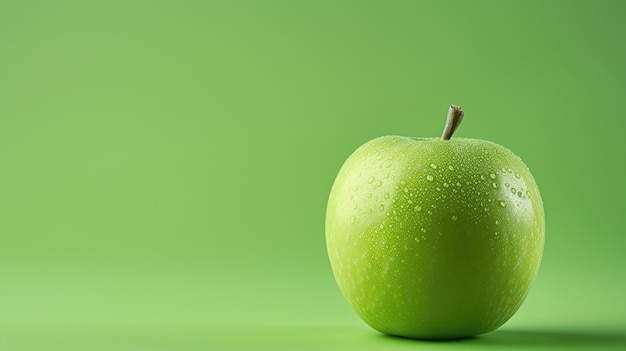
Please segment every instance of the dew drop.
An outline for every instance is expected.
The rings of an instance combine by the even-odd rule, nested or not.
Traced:
[[[390,168],[392,164],[390,163],[392,162],[387,162],[385,165],[386,168]]]
[[[419,243],[420,241],[421,240],[417,237],[415,237],[414,240]]]
[[[355,216],[351,216],[350,221],[351,224],[353,224],[357,221],[356,220]]]
[[[433,181],[434,179],[435,178],[431,175],[427,175],[427,177],[426,177],[428,181]]]
[[[383,229],[385,227],[383,226],[385,225],[381,224],[380,223],[379,228]],[[383,243],[384,245],[384,240]]]
[[[507,169],[508,173],[512,173],[512,169],[510,168],[508,168],[508,171]]]
[[[503,166],[503,168],[501,168],[501,170],[504,174],[506,171],[506,170]]]
[[[425,228],[421,228],[421,232],[425,233],[426,231],[426,229]]]
[[[505,183],[505,185],[507,188],[511,185],[509,183]]]
[[[517,189],[513,187],[510,189],[513,194],[516,194],[517,193]]]
[[[487,178],[483,175],[480,176],[481,180],[485,180]]]
[[[518,191],[517,194],[517,196],[521,198],[525,198],[525,196],[524,192],[520,191]]]
[[[502,201],[499,201],[500,206],[502,207],[506,207],[506,202],[501,200]]]
[[[521,177],[519,173],[515,173],[515,177],[519,179],[521,178]]]
[[[490,174],[491,179],[496,179],[496,175],[492,173],[493,174]]]
[[[390,197],[389,193],[385,192],[383,196],[386,200],[387,199]]]
[[[457,187],[461,187],[463,185],[459,182],[457,182],[456,185]]]
[[[421,212],[422,208],[422,207],[418,205],[419,206],[415,206],[414,209],[416,212]]]
[[[378,187],[382,186],[382,181],[378,180],[376,183],[377,188]]]
[[[450,171],[454,171],[454,167],[451,165],[449,165],[448,168]]]
[[[436,187],[437,192],[438,191],[441,191],[441,188],[440,187]]]
[[[384,210],[384,204],[380,204],[379,206],[379,210],[382,211]]]
[[[401,183],[401,185],[405,185],[407,183],[403,180],[399,183]]]
[[[406,193],[408,193],[408,191],[409,191],[407,187],[406,187],[402,190]]]
[[[454,215],[453,214],[452,219],[453,221],[457,221],[458,217]]]
[[[445,188],[449,187],[449,184],[445,182],[444,181],[443,185]]]
[[[495,223],[497,225],[500,223],[499,220],[496,220]]]
[[[494,181],[494,183],[492,183],[492,187],[497,189],[497,185]]]
[[[368,183],[371,184],[375,181],[375,178],[372,176],[368,179]]]

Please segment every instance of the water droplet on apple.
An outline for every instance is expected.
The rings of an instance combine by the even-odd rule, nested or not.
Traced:
[[[443,186],[446,188],[450,187],[449,186],[449,184],[445,182],[444,181]]]
[[[449,165],[448,168],[450,171],[454,171],[454,167],[451,165]]]
[[[428,181],[433,181],[434,179],[435,178],[431,175],[427,175],[427,177],[426,177]]]
[[[414,209],[416,212],[420,212],[422,209],[422,207],[418,205],[419,206],[415,206]]]
[[[390,168],[392,164],[390,163],[392,162],[387,162],[385,165],[386,168]]]
[[[370,198],[372,198],[372,193],[368,193],[367,197]]]
[[[436,187],[437,192],[438,191],[441,191],[441,188],[440,187]]]
[[[506,202],[501,200],[502,201],[499,201],[500,206],[502,207],[506,207]]]
[[[507,188],[511,185],[509,183],[505,183],[505,185]]]
[[[512,169],[510,168],[508,168],[508,171],[507,169],[508,173],[512,173]]]
[[[430,215],[432,215],[432,211],[428,210],[427,213]]]
[[[376,183],[377,188],[378,187],[382,186],[382,181],[378,180]]]
[[[517,189],[514,187],[513,187],[510,189],[513,194],[516,194],[517,193]]]
[[[421,228],[421,232],[425,233],[426,231],[426,229],[425,228]]]
[[[456,185],[457,187],[461,187],[463,185],[459,182],[457,182]]]
[[[497,225],[500,223],[499,220],[496,220],[495,223]]]
[[[492,187],[497,189],[497,187],[498,187],[496,183],[494,183],[496,182],[492,183]]]
[[[358,186],[354,186],[352,189],[353,192],[359,191],[358,190],[359,187]]]
[[[389,193],[385,192],[383,196],[386,200],[387,199],[390,197]]]
[[[408,193],[408,191],[409,191],[407,187],[406,187],[402,190],[406,193]]]
[[[379,228],[383,229],[385,227],[383,226],[385,225],[381,224],[380,223]],[[382,243],[384,244],[385,243],[384,239]]]
[[[490,174],[491,179],[496,179],[496,175],[492,173],[493,174]]]
[[[519,173],[515,173],[515,177],[519,179],[521,178],[521,177]]]
[[[453,215],[452,218],[453,221],[457,221],[458,217],[455,215]]]
[[[403,180],[399,183],[401,183],[401,185],[405,185],[407,183]]]
[[[431,163],[430,166],[432,169],[437,169],[437,165],[433,163]]]
[[[384,211],[384,204],[380,204],[379,206],[379,210],[382,211]]]
[[[517,196],[521,198],[525,198],[525,196],[524,192],[520,191],[518,191],[517,194]]]
[[[375,180],[376,179],[372,176],[368,179],[368,183],[370,184],[374,182]]]
[[[485,180],[487,178],[483,175],[480,176],[481,180]]]
[[[421,240],[417,237],[415,237],[414,240],[419,243],[420,241]]]
[[[501,168],[501,170],[504,174],[506,172],[506,168],[502,167],[504,168]]]
[[[351,224],[353,224],[357,221],[356,220],[355,216],[351,216],[350,221]]]

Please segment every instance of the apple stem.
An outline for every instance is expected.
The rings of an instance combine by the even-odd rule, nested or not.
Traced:
[[[442,140],[449,140],[463,119],[464,113],[460,106],[451,105],[448,112],[445,127],[441,137]]]

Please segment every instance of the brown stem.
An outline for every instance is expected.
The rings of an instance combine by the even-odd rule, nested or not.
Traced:
[[[460,106],[451,105],[448,112],[446,123],[444,130],[441,137],[442,140],[449,140],[463,119],[464,113]]]

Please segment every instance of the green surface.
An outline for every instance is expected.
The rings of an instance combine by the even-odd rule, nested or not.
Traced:
[[[623,216],[626,172],[623,141],[624,45],[626,2],[617,1],[440,1],[424,2],[402,1],[0,1],[0,347],[4,350],[226,350],[387,349],[537,349],[626,349],[626,266]],[[463,105],[467,115],[455,136],[487,139],[513,150],[530,168],[540,188],[546,211],[546,242],[543,265],[526,302],[509,322],[493,333],[454,343],[427,343],[384,337],[365,326],[344,302],[330,270],[324,243],[324,214],[330,187],[342,163],[360,144],[381,135],[436,136],[441,133],[447,108],[451,103]]]

